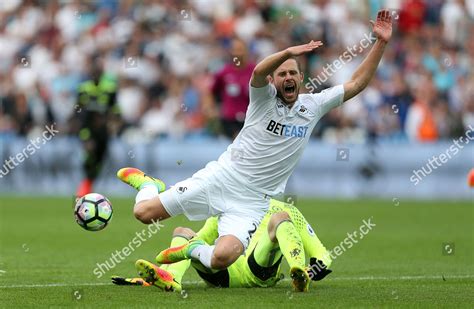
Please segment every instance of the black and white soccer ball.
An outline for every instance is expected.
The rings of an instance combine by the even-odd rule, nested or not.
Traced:
[[[83,228],[89,231],[98,231],[104,229],[112,218],[113,208],[112,210],[112,205],[108,199],[104,196],[100,194],[96,193],[90,193],[78,199],[76,202],[74,210],[74,215],[77,223]]]

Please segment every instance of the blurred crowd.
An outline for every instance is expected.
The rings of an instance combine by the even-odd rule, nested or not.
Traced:
[[[224,136],[231,138],[235,135],[244,116],[245,106],[231,107],[248,100],[248,89],[241,88],[243,76],[245,86],[253,65],[271,53],[315,39],[324,41],[323,48],[301,59],[305,75],[304,92],[316,92],[347,81],[365,56],[368,48],[345,64],[320,84],[308,83],[312,78],[321,77],[324,66],[338,58],[351,46],[358,45],[370,31],[369,22],[380,8],[390,8],[394,23],[394,33],[375,78],[364,92],[324,117],[313,133],[314,137],[330,142],[403,141],[429,142],[457,137],[474,124],[474,0],[297,0],[291,1],[271,0],[117,1],[104,0],[86,1],[11,0],[0,2],[0,139],[18,135],[27,136],[43,131],[46,124],[54,123],[62,134],[78,135],[74,119],[82,112],[78,103],[78,87],[87,80],[96,65],[117,83],[116,102],[120,112],[121,123],[114,125],[113,134],[132,141],[147,141],[159,138],[204,138]],[[235,73],[239,80],[225,77]]]

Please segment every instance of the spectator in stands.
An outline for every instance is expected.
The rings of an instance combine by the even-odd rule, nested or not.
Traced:
[[[433,142],[437,140],[439,135],[435,117],[434,116],[436,90],[430,80],[423,80],[416,86],[415,95],[415,100],[409,108],[406,123],[406,130],[409,140],[423,142]]]
[[[353,44],[358,45],[368,28],[361,22],[382,7],[392,8],[396,32],[369,92],[341,112],[327,114],[316,129],[315,136],[327,142],[358,142],[390,136],[401,130],[400,136],[409,135],[414,143],[419,141],[417,130],[422,103],[412,98],[418,90],[410,89],[424,78],[431,78],[438,98],[428,104],[433,117],[438,139],[454,139],[460,130],[441,122],[459,121],[466,128],[474,123],[473,91],[474,53],[474,1],[459,0],[299,1],[293,6],[281,1],[213,1],[211,6],[204,1],[190,1],[186,6],[189,18],[183,20],[178,5],[171,1],[1,1],[0,9],[0,132],[25,135],[43,126],[54,117],[62,134],[74,131],[73,123],[66,121],[78,110],[75,100],[75,91],[87,73],[87,65],[95,54],[104,59],[104,71],[118,77],[118,100],[129,126],[124,132],[145,130],[153,139],[168,135],[172,138],[214,136],[216,122],[220,122],[225,135],[231,139],[239,132],[248,101],[248,81],[253,65],[248,56],[249,51],[258,58],[284,48],[316,38],[324,41],[325,48],[301,61],[309,78],[324,77],[323,70],[341,56]],[[339,68],[322,84],[316,84],[318,92],[348,78],[366,50],[357,48],[351,60]],[[136,60],[137,67],[124,67],[124,61],[131,57]],[[213,82],[209,82],[211,74],[219,70],[224,62],[229,62],[215,77]],[[399,126],[391,123],[390,109],[399,119]],[[377,117],[390,119],[390,126],[377,121]],[[161,85],[157,93],[149,95],[155,85]],[[229,53],[222,48],[231,44]],[[231,40],[236,35],[245,40]],[[224,58],[231,53],[230,61]],[[24,63],[19,59],[26,56]]]

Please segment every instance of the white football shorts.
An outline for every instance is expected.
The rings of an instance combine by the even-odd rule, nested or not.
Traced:
[[[204,220],[212,216],[218,216],[218,228],[219,236],[233,235],[241,241],[245,249],[248,245],[249,241],[269,207],[270,197],[256,191],[252,191],[236,180],[220,165],[215,160],[206,165],[206,167],[195,173],[192,177],[178,183],[159,195],[161,202],[168,213],[172,216],[183,214],[191,221]]]

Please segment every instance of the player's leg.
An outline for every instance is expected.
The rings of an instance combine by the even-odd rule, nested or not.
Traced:
[[[224,269],[230,265],[242,254],[250,239],[251,235],[256,229],[260,218],[249,217],[223,214],[218,218],[218,229],[220,237],[216,241],[215,245],[209,245],[199,237],[195,237],[188,242],[188,244],[179,247],[169,248],[159,253],[156,259],[157,263],[162,264],[170,264],[185,259],[191,259],[201,262],[204,267],[217,270]]]
[[[136,263],[136,267],[143,279],[144,279],[163,290],[168,291],[179,291],[182,289],[181,284],[183,275],[188,269],[190,265],[190,260],[184,260],[171,264],[164,264],[159,267],[145,260],[138,260]],[[170,246],[173,247],[179,247],[188,243],[190,239],[199,234],[204,239],[213,242],[217,236],[217,218],[209,218],[197,234],[192,229],[183,227],[178,227],[174,229],[173,236]],[[200,264],[200,269],[205,272],[208,271]],[[193,266],[198,267],[198,264]]]
[[[139,169],[129,167],[120,169],[117,173],[117,177],[125,183],[127,183],[138,191],[135,202],[134,211],[135,217],[142,222],[148,224],[153,222],[153,220],[163,220],[170,217],[170,215],[164,207],[158,194],[162,192],[166,189],[166,185],[161,180],[147,175]]]
[[[176,282],[178,282],[181,286],[182,279],[185,273],[190,267],[190,260],[184,260],[179,262],[171,264],[164,264],[159,267],[163,268],[172,274]],[[189,242],[189,240],[195,236],[196,234],[192,229],[183,227],[176,227],[173,232],[173,237],[169,247],[175,247],[183,245]]]
[[[138,190],[134,211],[135,216],[142,222],[148,224],[156,220],[163,220],[183,213],[189,220],[194,221],[202,220],[210,217],[210,213],[208,197],[208,187],[209,183],[205,177],[209,171],[205,169],[198,172],[192,177],[178,183],[165,192],[165,184],[160,180],[147,175],[138,169],[134,168],[123,168],[118,171],[117,176],[119,179]]]
[[[286,212],[279,212],[272,215],[268,224],[268,232],[269,238],[273,243],[277,243],[291,268],[296,267],[305,268],[305,253],[301,238],[289,216]]]
[[[212,269],[225,269],[237,260],[248,246],[251,238],[253,234],[257,229],[269,206],[269,199],[262,194],[249,190],[244,186],[240,186],[233,181],[229,181],[229,176],[224,173],[217,173],[212,181],[213,185],[209,189],[209,199],[210,207],[214,209],[219,209],[223,211],[218,217],[218,231],[219,237],[213,249],[212,246],[199,246],[194,253],[205,266],[210,265]]]
[[[147,282],[165,291],[182,291],[182,277],[188,269],[190,265],[190,260],[185,260],[171,264],[158,266],[145,260],[138,259],[135,264],[137,270],[140,276]],[[190,238],[194,237],[197,234],[191,229],[182,227],[178,227],[174,229],[172,240],[170,245],[173,247],[180,246],[188,242]]]
[[[164,220],[172,216],[167,212],[162,202],[159,195],[151,198],[145,197],[142,195],[138,194],[136,198],[136,202],[133,209],[134,215],[141,222],[146,224],[150,224],[154,221],[160,220]]]
[[[215,246],[212,251],[211,264],[211,268],[216,269],[223,269],[229,266],[239,258],[247,247],[261,220],[265,213],[265,211],[251,211],[244,213],[239,213],[235,212],[222,214],[218,219],[218,228],[219,238]]]
[[[85,151],[85,157],[83,163],[83,170],[85,174],[85,177],[79,185],[76,194],[78,198],[92,192],[93,183],[98,176],[100,172],[103,160],[107,151],[108,139],[108,134],[105,132],[95,132],[91,133],[91,128],[84,128],[81,130],[82,136],[80,136],[83,141],[83,147]],[[84,134],[83,132],[89,132],[88,134]]]
[[[218,216],[214,216],[207,219],[203,227],[196,233],[196,237],[200,238],[208,244],[214,244],[218,238],[219,237],[218,230]]]
[[[202,208],[207,206],[212,212],[220,213],[218,217],[218,233],[219,237],[214,246],[210,245],[198,237],[193,238],[187,245],[180,248],[170,248],[163,251],[157,256],[157,262],[161,264],[168,263],[172,263],[184,259],[191,259],[199,261],[206,267],[217,270],[226,268],[238,259],[248,245],[252,233],[256,231],[257,227],[268,208],[269,200],[257,195],[246,197],[244,187],[238,193],[225,191],[226,185],[225,180],[215,177],[209,180],[210,184],[201,199],[193,199],[193,204],[189,203],[183,207],[186,211],[190,211],[190,206],[195,205]],[[185,185],[188,189],[182,195],[186,194],[191,190],[196,190],[197,185]],[[252,207],[243,208],[250,203]]]
[[[232,263],[236,261],[238,257],[242,254],[244,250],[244,246],[239,238],[231,234],[219,237],[214,248],[211,246],[206,246],[201,247],[204,251],[206,250],[212,254],[210,261],[210,265],[212,269],[224,269],[231,265]]]
[[[209,217],[206,221],[203,227],[196,233],[195,237],[200,240],[204,241],[204,242],[210,246],[204,246],[206,247],[215,248],[213,246],[219,237],[218,230],[218,217]],[[212,269],[203,265],[199,259],[192,261],[192,265],[198,272],[209,273],[215,273]]]
[[[191,264],[198,274],[209,286],[216,287],[220,287],[225,288],[230,286],[231,269],[235,267],[241,270],[244,268],[238,260],[231,265],[227,268],[220,270],[213,269],[205,266],[198,260],[193,259]],[[204,241],[208,244],[214,244],[217,240],[219,236],[218,229],[218,217],[212,217],[207,219],[205,225],[197,233],[196,237]],[[237,270],[238,275],[242,277],[242,272]],[[238,280],[234,280],[234,282],[238,282]]]
[[[245,188],[230,190],[236,186],[224,176],[215,171],[216,167],[210,163],[208,169],[198,175],[193,177],[190,182],[183,182],[182,191],[177,197],[184,201],[182,209],[189,214],[197,213],[198,209],[208,209],[209,213],[218,214],[218,230],[219,238],[214,245],[210,245],[198,237],[193,238],[186,246],[166,249],[157,256],[157,262],[161,264],[172,263],[184,259],[191,259],[200,261],[205,267],[215,269],[224,269],[237,260],[247,246],[251,235],[256,230],[259,223],[268,208],[269,200],[262,195],[253,193],[248,194]],[[198,191],[192,199],[182,199],[193,191]]]
[[[157,257],[157,261],[160,263],[167,263],[179,260],[188,259],[192,259],[195,261],[199,261],[204,267],[209,269],[220,270],[224,269],[233,263],[243,252],[243,244],[238,238],[232,235],[225,235],[218,238],[215,245],[209,245],[201,239],[197,237],[193,239],[184,246],[178,247],[170,248],[160,253]]]
[[[297,291],[307,291],[310,283],[310,279],[306,271],[304,248],[299,234],[290,218],[289,214],[285,212],[277,212],[271,216],[268,226],[268,231],[269,237],[272,242],[278,242],[281,251],[290,266],[290,277],[291,275],[293,285]]]
[[[263,281],[266,281],[272,278],[277,279],[278,272],[283,256],[278,243],[275,238],[271,239],[268,230],[268,224],[262,234],[255,234],[260,236],[258,241],[251,253],[248,254],[247,263],[252,275]]]
[[[310,261],[308,271],[310,277],[313,281],[317,281],[321,280],[331,272],[333,272],[327,268],[331,265],[331,259],[330,254],[324,246],[316,234],[315,231],[307,221],[301,212],[295,206],[273,199],[270,202],[270,212],[273,213],[284,211],[288,213],[298,232],[302,240],[305,252],[310,257]]]
[[[332,261],[329,253],[316,234],[315,231],[307,221],[301,212],[295,206],[288,206],[284,208],[289,215],[297,230],[302,240],[305,252],[310,257],[309,274],[312,280],[317,281],[321,280],[332,271],[328,269],[330,266]]]
[[[211,286],[220,287],[229,287],[229,275],[227,270],[216,271],[203,265],[199,260],[185,260],[180,262],[171,264],[164,264],[160,267],[176,274],[173,270],[176,266],[182,263],[191,261],[191,264],[203,280]],[[195,237],[209,244],[213,244],[218,238],[217,217],[212,217],[207,219],[203,227],[195,234],[190,229],[184,228],[179,228],[175,229],[175,236],[186,236],[183,238],[188,238]],[[172,255],[176,256],[176,248],[185,247],[184,245],[179,246],[179,243],[172,243],[172,247],[160,253],[157,259],[165,259],[164,255],[175,250],[175,251]]]
[[[196,271],[199,276],[209,287],[213,287],[226,288],[230,287],[230,282],[229,273],[227,268],[220,270],[216,270],[205,267],[201,262],[192,260],[191,263],[192,266]],[[230,267],[235,264],[234,262]]]
[[[313,229],[299,210],[292,205],[276,200],[272,199],[270,203],[270,212],[273,213],[284,211],[288,213],[302,239],[305,252],[310,258],[309,265],[307,271],[312,281],[320,281],[333,271],[327,268],[331,265],[331,259],[330,254],[321,242]]]
[[[268,219],[263,221],[266,230],[262,233],[257,232],[258,240],[254,248],[248,256],[247,261],[247,266],[242,272],[248,271],[253,276],[264,282],[266,286],[273,286],[279,279],[279,269],[283,254],[290,266],[290,276],[292,277],[294,286],[297,291],[306,291],[310,282],[309,277],[305,272],[306,267],[304,259],[304,249],[300,240],[297,232],[287,213],[283,211],[283,208],[279,208],[280,211],[275,211]],[[259,281],[251,281],[250,284]],[[230,273],[230,268],[234,266],[234,263],[229,269]],[[272,209],[277,210],[274,206]]]

